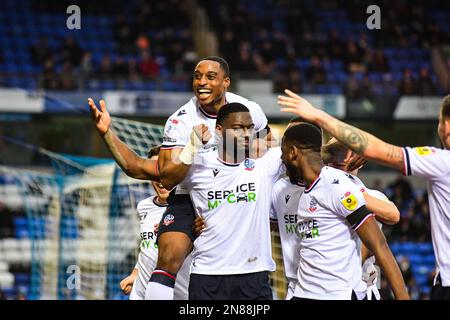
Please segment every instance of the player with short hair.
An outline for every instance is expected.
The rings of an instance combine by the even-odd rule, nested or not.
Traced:
[[[185,258],[191,250],[194,238],[193,229],[194,212],[188,191],[181,183],[189,170],[190,165],[187,160],[194,150],[185,147],[194,126],[200,126],[202,131],[202,141],[203,145],[198,148],[208,148],[215,143],[210,133],[214,133],[217,112],[229,103],[236,102],[242,103],[248,107],[257,132],[262,130],[271,131],[267,125],[267,120],[259,104],[227,91],[231,83],[228,63],[222,57],[210,56],[200,60],[194,69],[193,84],[194,97],[170,116],[165,125],[163,143],[158,162],[139,157],[122,142],[110,129],[111,120],[103,100],[100,101],[101,111],[97,109],[92,99],[89,101],[93,122],[117,162],[127,175],[135,178],[161,181],[165,188],[169,190],[173,189],[168,199],[168,207],[161,221],[158,238],[159,249],[157,266],[151,278],[149,286],[154,287],[152,299],[173,299],[173,288],[177,274]]]
[[[294,293],[294,299],[328,299],[359,300],[365,298],[367,288],[362,279],[361,260],[358,235],[361,240],[375,255],[397,299],[409,299],[407,291],[399,268],[389,248],[383,235],[373,219],[372,209],[357,186],[340,170],[323,165],[320,153],[322,138],[320,131],[309,123],[301,123],[287,128],[282,140],[282,160],[292,181],[305,183],[306,187],[299,201],[297,229],[300,239],[300,255],[298,271],[298,280]]]
[[[156,243],[157,231],[159,223],[163,214],[167,207],[167,199],[170,193],[158,182],[151,181],[151,183],[156,195],[152,196],[140,201],[137,206],[137,211],[140,221],[140,232],[141,240],[140,251],[138,257],[138,261],[132,273],[120,282],[120,286],[123,292],[130,295],[130,300],[145,300],[149,294],[146,291],[150,277],[156,265],[158,253],[158,247]],[[174,291],[174,300],[188,300],[189,271],[191,260],[190,255],[185,261],[180,271],[175,284]],[[148,159],[157,160],[160,150],[160,146],[149,149]]]
[[[381,192],[377,190],[367,188],[361,180],[357,176],[359,168],[351,171],[347,167],[352,161],[353,156],[354,158],[354,153],[339,141],[333,137],[329,142],[322,147],[321,156],[326,165],[342,170],[348,173],[348,177],[359,187],[365,198],[366,202],[377,202],[372,205],[378,209],[374,213],[377,220],[377,224],[382,230],[382,223],[390,225],[396,224],[400,219],[400,213],[395,204],[388,200],[388,197]],[[380,300],[381,296],[376,285],[377,283],[378,272],[375,267],[375,259],[363,243],[361,248],[363,279],[367,285],[367,294],[368,300]]]
[[[230,103],[226,108],[222,108],[218,113],[216,126],[217,148],[211,148],[205,151],[200,151],[196,154],[187,177],[184,182],[190,193],[196,213],[204,219],[205,229],[195,241],[194,246],[189,291],[189,298],[194,300],[213,299],[227,300],[231,299],[242,300],[273,299],[269,280],[269,272],[275,270],[275,264],[271,255],[271,244],[269,219],[270,197],[272,187],[282,170],[280,155],[280,148],[270,148],[262,158],[254,159],[248,158],[254,126],[248,107],[240,103]],[[191,135],[191,140],[201,140],[195,133]],[[196,144],[190,140],[189,144]]]
[[[432,240],[436,260],[437,270],[431,293],[431,299],[450,299],[450,245],[450,95],[444,97],[439,112],[438,135],[444,148],[428,147],[420,147],[414,148],[397,146],[387,143],[368,133],[345,123],[335,118],[323,111],[314,107],[306,100],[289,90],[285,90],[286,96],[279,96],[278,103],[283,106],[282,111],[294,113],[320,126],[352,150],[368,159],[396,169],[407,175],[415,175],[427,178],[428,186]]]

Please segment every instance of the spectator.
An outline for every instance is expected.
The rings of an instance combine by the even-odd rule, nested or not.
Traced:
[[[417,93],[421,95],[433,95],[437,94],[437,91],[435,86],[430,76],[430,73],[428,68],[424,67],[422,67],[419,73],[419,77],[417,82],[417,86],[418,88]]]
[[[84,51],[81,49],[72,36],[68,36],[65,40],[64,44],[61,46],[59,50],[62,64],[66,62],[70,63],[73,67],[78,67],[80,64]]]
[[[68,62],[65,62],[62,68],[60,75],[60,88],[63,90],[72,90],[76,89],[76,81],[72,65]]]
[[[44,88],[45,89],[52,89],[54,90],[58,88],[57,76],[54,70],[54,66],[52,58],[48,58],[44,63],[43,71],[40,78],[40,86]]]
[[[407,68],[403,70],[403,78],[399,81],[398,86],[399,93],[402,95],[417,95],[417,84],[413,76],[411,69]]]
[[[111,57],[108,55],[104,55],[102,58],[98,72],[99,75],[105,78],[111,75],[112,74],[113,66],[111,61]]]
[[[158,76],[160,71],[159,65],[158,64],[154,58],[153,60],[150,50],[146,50],[142,52],[142,59],[140,63],[139,64],[139,71],[141,75],[148,76],[154,78]]]
[[[382,73],[389,72],[389,64],[387,59],[382,50],[374,50],[370,52],[370,58],[369,71],[374,72],[380,72]]]
[[[308,81],[312,82],[314,84],[324,84],[326,81],[326,73],[324,69],[321,64],[321,62],[318,56],[314,55],[311,59],[310,65],[306,71],[306,76]]]
[[[364,72],[366,71],[365,67],[363,63],[363,58],[365,55],[365,53],[363,49],[358,47],[353,41],[349,41],[347,45],[347,49],[346,51],[344,61],[345,59],[346,68],[348,72]]]
[[[52,51],[50,47],[48,45],[48,39],[45,37],[41,37],[36,44],[31,47],[31,50],[30,48],[33,63],[38,65],[42,65],[46,62],[45,61],[52,58]]]

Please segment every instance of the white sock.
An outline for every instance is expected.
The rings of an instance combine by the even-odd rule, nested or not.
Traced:
[[[157,282],[149,282],[146,289],[145,294],[145,300],[173,300],[174,293],[174,289],[171,287],[162,284]]]

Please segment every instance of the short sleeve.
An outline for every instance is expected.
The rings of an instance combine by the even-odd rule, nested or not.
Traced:
[[[171,116],[167,121],[164,128],[162,149],[168,149],[178,147],[184,147],[188,140],[191,128],[188,129],[183,121],[179,119],[175,116]]]
[[[404,156],[404,167],[405,165],[404,174],[407,175],[414,175],[428,178],[439,177],[448,174],[450,171],[450,151],[431,147],[416,147],[414,148],[406,147],[403,148]]]
[[[353,229],[358,229],[368,217],[373,215],[366,207],[364,196],[359,187],[346,176],[342,175],[331,182],[327,181],[331,189],[329,198],[331,210],[338,215],[347,219]]]
[[[254,124],[254,128],[256,132],[258,132],[262,130],[267,128],[268,124],[268,121],[266,116],[261,107],[256,102],[248,100],[247,104],[251,114],[252,120]]]
[[[281,157],[281,148],[279,147],[275,147],[273,148],[269,148],[269,149],[264,156],[256,160],[260,163],[259,164],[265,167],[269,175],[276,176],[277,178],[283,173],[284,169],[284,165],[282,164]]]

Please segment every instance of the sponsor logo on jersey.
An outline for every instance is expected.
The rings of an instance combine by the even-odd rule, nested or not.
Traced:
[[[349,191],[339,198],[339,199],[345,208],[352,211],[355,210],[358,204],[358,202],[355,196]]]
[[[298,237],[302,240],[315,238],[320,236],[319,232],[318,221],[315,219],[308,219],[310,220],[305,220],[300,222],[297,224],[296,233]]]
[[[316,211],[317,207],[317,202],[314,198],[312,199],[311,200],[309,206],[308,211],[312,213],[315,211]]]
[[[212,170],[213,172],[214,177],[218,176],[217,175],[220,171],[221,170],[215,169]]]
[[[423,156],[431,154],[434,151],[428,147],[417,147],[415,148],[414,149],[419,156]]]
[[[171,214],[169,214],[164,217],[163,225],[167,226],[173,223],[174,221],[174,216]]]
[[[210,191],[207,193],[208,205],[209,210],[216,208],[223,203],[227,203],[232,204],[239,203],[252,202],[256,201],[256,190],[255,183],[246,183],[239,185],[230,190],[222,190]]]
[[[255,164],[254,160],[246,158],[244,162],[245,170],[250,171],[254,170]]]

